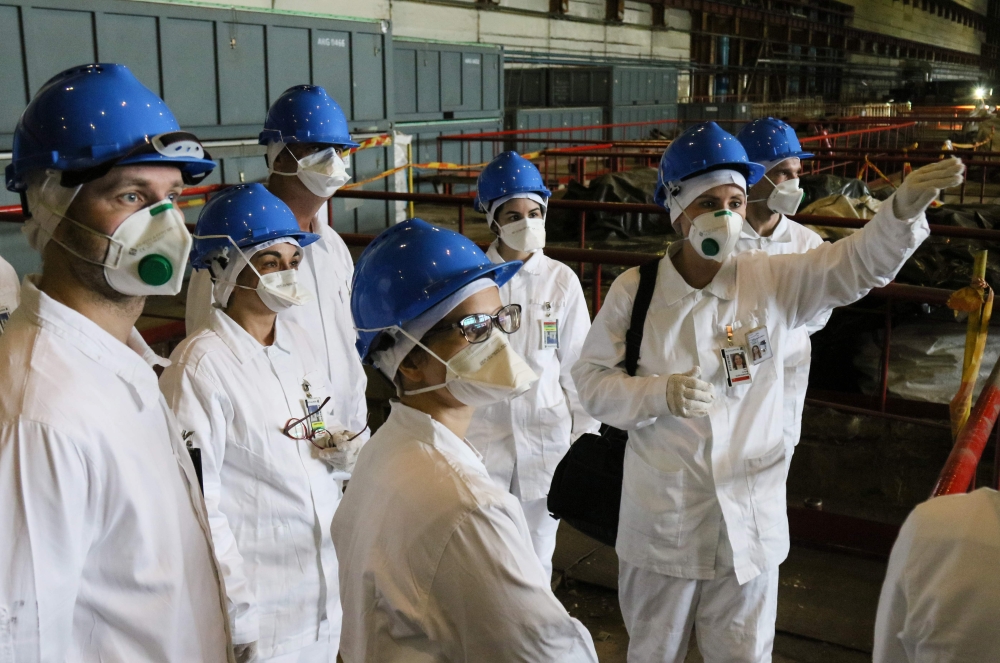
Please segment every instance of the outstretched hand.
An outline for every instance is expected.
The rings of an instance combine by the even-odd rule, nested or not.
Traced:
[[[893,196],[893,214],[900,219],[912,219],[924,211],[938,196],[941,190],[960,185],[964,181],[965,166],[959,158],[952,157],[938,162],[926,165],[912,172],[902,183]]]

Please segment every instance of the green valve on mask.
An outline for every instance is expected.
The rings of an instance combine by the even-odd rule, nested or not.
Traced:
[[[709,238],[702,241],[702,251],[704,255],[709,257],[717,255],[720,251],[719,243],[714,239]]]
[[[169,259],[162,255],[158,254],[153,254],[145,257],[138,263],[138,272],[142,281],[148,285],[155,286],[160,286],[169,282],[173,274],[173,267]]]

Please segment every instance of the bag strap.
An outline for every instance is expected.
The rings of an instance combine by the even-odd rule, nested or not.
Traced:
[[[639,269],[640,279],[634,301],[631,316],[630,325],[625,337],[626,345],[625,366],[627,374],[633,377],[637,371],[643,334],[644,325],[655,288],[660,258],[642,264]]]

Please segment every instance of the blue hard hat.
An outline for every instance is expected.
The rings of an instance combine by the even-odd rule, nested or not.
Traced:
[[[741,173],[746,179],[748,188],[760,180],[764,173],[764,166],[750,161],[744,148],[738,140],[715,123],[710,121],[693,126],[672,141],[665,151],[660,161],[657,187],[654,192],[654,203],[666,208],[666,183],[681,181],[712,170],[731,169]]]
[[[502,197],[518,193],[535,193],[546,199],[552,195],[546,187],[542,177],[535,165],[514,151],[506,151],[495,157],[481,172],[477,181],[477,195],[473,205],[479,212],[486,213],[490,203]]]
[[[166,104],[136,78],[126,66],[118,64],[89,64],[68,69],[50,79],[35,95],[20,117],[13,136],[13,159],[6,169],[6,185],[10,191],[24,191],[27,186],[26,176],[33,171],[50,168],[76,174],[76,179],[69,185],[82,183],[104,175],[112,166],[139,163],[173,164],[180,168],[187,183],[195,183],[214,169],[216,165],[194,136],[183,132]]]
[[[364,250],[356,262],[352,284],[351,311],[358,334],[357,348],[363,360],[368,360],[374,340],[382,331],[364,331],[404,325],[427,311],[472,281],[487,276],[493,278],[498,287],[510,280],[522,265],[521,260],[494,264],[472,240],[456,232],[432,225],[418,218],[413,218],[386,229]]]
[[[318,240],[320,235],[302,231],[295,216],[285,203],[271,193],[260,183],[238,185],[224,190],[212,197],[204,207],[197,221],[190,258],[193,269],[207,269],[219,251],[233,246],[228,240],[218,237],[224,235],[232,238],[241,249],[284,237],[294,238],[300,246],[306,246]]]
[[[793,128],[782,120],[768,117],[752,121],[743,127],[736,137],[746,150],[748,158],[755,162],[773,161],[796,157],[802,159],[814,157],[812,153],[804,152]]]
[[[360,145],[351,139],[346,118],[340,106],[321,86],[309,85],[298,85],[288,89],[271,105],[265,120],[264,129],[259,136],[259,144],[266,145],[278,141],[286,143],[319,143],[351,148],[355,148]]]

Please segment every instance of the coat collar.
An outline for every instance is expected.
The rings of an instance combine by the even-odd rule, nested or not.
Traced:
[[[756,241],[763,239],[768,239],[773,242],[782,243],[787,243],[792,241],[790,224],[794,222],[784,215],[780,215],[780,219],[773,232],[768,238],[762,238],[747,221],[744,221],[740,239],[748,239]]]
[[[257,355],[268,352],[270,348],[285,354],[290,354],[291,349],[287,345],[289,335],[285,324],[279,315],[276,321],[274,343],[270,346],[263,346],[234,320],[227,315],[223,310],[212,307],[209,323],[209,328],[216,333],[219,337],[233,353],[241,364],[252,361]]]
[[[457,436],[449,429],[429,415],[393,399],[390,403],[392,416],[396,424],[411,437],[438,449],[450,457],[456,458],[465,466],[475,470],[484,476],[488,476],[483,461],[483,456],[467,441]]]
[[[681,250],[682,242],[678,240],[669,246],[665,257],[661,259],[658,271],[657,288],[669,307],[689,295],[698,291],[684,280],[672,263],[671,257]],[[735,298],[736,292],[736,263],[731,255],[725,261],[715,278],[701,291],[725,300],[731,300]]]
[[[520,271],[536,275],[542,272],[544,251],[540,250],[532,253],[528,259],[524,263]],[[501,264],[506,262],[498,252],[498,240],[494,240],[486,252],[487,257],[495,264]]]
[[[102,367],[118,376],[134,394],[141,409],[157,404],[161,398],[156,373],[150,368],[155,365],[169,366],[170,360],[157,356],[134,327],[126,343],[122,343],[89,318],[53,299],[37,288],[38,275],[29,275],[22,284],[20,312],[34,324],[59,338],[61,343],[70,346]]]

